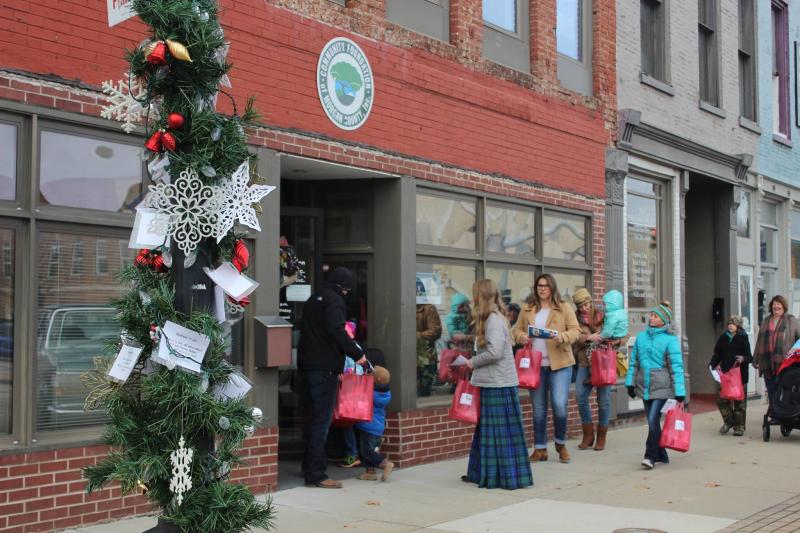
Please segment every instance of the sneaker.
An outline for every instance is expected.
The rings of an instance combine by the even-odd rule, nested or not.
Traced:
[[[654,462],[649,459],[645,458],[641,463],[641,464],[644,468],[649,470],[654,468]]]
[[[361,465],[360,458],[353,456],[346,456],[342,463],[338,465],[343,468],[349,468],[356,467]]]
[[[731,429],[733,427],[727,424],[723,424],[719,430],[720,435],[724,435],[727,434]]]
[[[739,437],[744,435],[745,431],[743,428],[735,428],[734,431],[733,435]]]

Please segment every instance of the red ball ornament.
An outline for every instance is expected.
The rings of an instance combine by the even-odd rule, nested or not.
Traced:
[[[168,115],[167,122],[167,128],[174,130],[180,129],[184,126],[185,122],[185,117],[181,113],[173,112]]]
[[[162,152],[162,141],[164,134],[163,130],[158,130],[152,134],[145,144],[145,148],[154,152]]]
[[[242,239],[236,241],[233,252],[232,262],[239,272],[241,272],[249,266],[249,251]]]
[[[162,143],[162,149],[170,151],[175,151],[177,146],[176,140],[174,136],[171,132],[168,131],[163,133],[161,141]]]
[[[163,256],[159,254],[154,256],[152,260],[152,265],[154,269],[158,272],[166,272],[168,269],[164,263]]]
[[[151,262],[149,254],[150,254],[150,249],[140,249],[135,259],[135,264],[139,266],[150,266]]]
[[[146,60],[149,64],[154,65],[161,65],[166,64],[166,56],[167,46],[162,40],[152,45],[152,51],[147,55]]]

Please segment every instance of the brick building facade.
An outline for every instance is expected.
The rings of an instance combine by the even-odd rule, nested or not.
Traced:
[[[584,284],[599,298],[606,287],[606,166],[616,129],[615,6],[611,0],[584,1],[575,31],[585,31],[578,40],[557,31],[557,1],[515,0],[512,20],[491,19],[479,0],[420,3],[438,6],[439,34],[420,24],[414,1],[400,11],[392,0],[223,1],[220,18],[230,47],[232,98],[240,108],[248,95],[256,95],[261,124],[247,135],[260,159],[258,173],[279,189],[263,201],[262,232],[252,237],[255,277],[262,283],[245,318],[233,330],[235,358],[254,382],[253,402],[265,411],[265,427],[245,443],[249,464],[234,475],[259,491],[277,489],[279,465],[295,460],[301,418],[292,365],[262,369],[255,365],[253,316],[281,316],[296,322],[304,294],[318,286],[326,269],[341,264],[355,270],[359,286],[352,308],[365,344],[384,350],[394,379],[384,448],[401,467],[466,454],[472,429],[446,418],[451,392],[445,384],[420,385],[413,308],[422,304],[414,280],[431,290],[424,304],[435,306],[445,327],[438,349],[448,341],[447,317],[457,293],[468,294],[472,279],[495,277],[509,301],[520,302],[539,271],[553,272],[565,297]],[[0,363],[0,531],[46,530],[148,511],[144,498],[120,495],[117,487],[87,497],[78,470],[101,455],[99,418],[60,408],[66,372],[56,364],[44,374],[47,337],[39,323],[42,310],[53,305],[46,293],[65,295],[56,305],[81,309],[81,293],[113,297],[118,289],[71,267],[79,258],[97,275],[97,245],[74,245],[100,238],[121,258],[133,219],[127,198],[147,183],[145,171],[117,176],[126,194],[100,193],[110,178],[103,159],[120,164],[143,143],[143,129],[126,137],[116,123],[100,119],[102,81],[121,78],[126,68],[122,54],[146,37],[144,25],[135,18],[109,28],[105,9],[77,1],[35,3],[13,0],[0,8],[0,135],[9,140],[0,150],[0,173],[11,186],[0,187],[0,231],[15,253],[5,254],[0,291],[10,344]],[[327,119],[318,95],[315,75],[321,50],[335,36],[356,42],[370,63],[375,86],[373,109],[362,127],[348,132]],[[280,236],[294,246],[307,271],[291,288],[275,284]],[[532,438],[529,400],[523,394],[527,430]],[[220,95],[218,108],[232,114],[231,101]],[[571,400],[570,431],[578,426],[577,413]]]

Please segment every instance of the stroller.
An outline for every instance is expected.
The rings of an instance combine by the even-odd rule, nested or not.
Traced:
[[[770,425],[779,425],[781,433],[784,437],[788,437],[793,429],[800,429],[800,348],[791,351],[788,357],[783,362],[776,373],[778,388],[773,403],[764,416],[762,428],[762,435],[765,442],[770,439]]]

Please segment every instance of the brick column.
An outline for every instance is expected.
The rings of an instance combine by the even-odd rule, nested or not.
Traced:
[[[483,28],[482,9],[482,0],[450,0],[450,43],[458,49],[460,60],[465,63],[478,63],[482,61]]]
[[[529,14],[530,20],[530,37],[531,73],[537,82],[542,82],[558,84],[556,38],[555,34],[556,22],[556,8],[554,0],[530,0]]]
[[[347,0],[346,7],[360,13],[367,14],[382,18],[385,18],[386,12],[386,0]]]
[[[592,26],[593,52],[592,56],[593,82],[593,95],[603,101],[607,119],[614,121],[616,117],[617,102],[616,97],[617,93],[616,88],[616,5],[615,0],[593,0]]]

